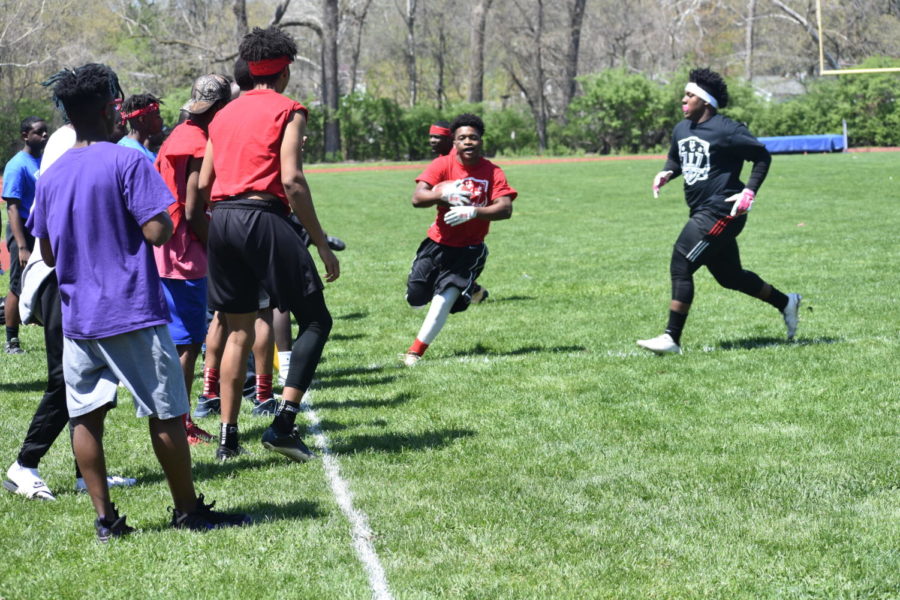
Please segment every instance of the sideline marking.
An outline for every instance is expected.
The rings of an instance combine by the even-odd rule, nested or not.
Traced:
[[[393,600],[384,571],[372,542],[374,535],[369,526],[367,516],[353,506],[352,495],[348,482],[341,476],[339,463],[330,450],[328,439],[321,428],[321,422],[310,404],[310,394],[308,390],[302,399],[301,408],[310,424],[309,430],[313,435],[316,446],[321,450],[324,469],[332,491],[341,510],[351,524],[351,535],[357,554],[367,573],[373,600]]]

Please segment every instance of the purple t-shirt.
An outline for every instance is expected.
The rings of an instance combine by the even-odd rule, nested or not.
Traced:
[[[144,238],[141,226],[166,209],[175,200],[160,176],[146,158],[134,150],[106,142],[100,142],[84,148],[72,148],[61,157],[38,179],[34,207],[26,225],[35,237],[49,239],[56,261],[62,307],[63,334],[70,339],[99,339],[166,323],[169,316],[150,244]]]

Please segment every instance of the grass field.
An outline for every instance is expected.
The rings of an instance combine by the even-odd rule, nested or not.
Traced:
[[[495,224],[488,241],[492,253],[481,281],[491,292],[490,301],[452,318],[419,366],[401,369],[396,356],[410,344],[424,314],[407,308],[403,295],[407,268],[434,212],[409,207],[414,171],[310,174],[321,219],[329,231],[347,240],[340,279],[325,292],[336,324],[309,401],[358,511],[366,515],[390,596],[400,599],[451,598],[531,599],[630,598],[900,598],[900,452],[897,350],[900,327],[897,154],[873,153],[777,157],[741,239],[743,263],[784,291],[805,296],[797,342],[786,343],[780,314],[765,303],[719,288],[705,270],[697,275],[697,298],[683,338],[685,355],[660,358],[639,353],[634,341],[663,331],[669,294],[668,263],[671,246],[687,214],[678,180],[654,200],[649,188],[660,161],[510,165],[506,174],[520,193],[512,220]],[[222,508],[246,510],[257,518],[255,526],[200,535],[166,529],[169,497],[143,424],[125,402],[106,421],[109,470],[140,478],[139,486],[114,492],[114,500],[141,533],[105,546],[95,542],[89,499],[74,493],[69,445],[61,439],[40,468],[59,501],[40,504],[0,491],[0,598],[373,598],[369,577],[354,548],[350,524],[336,503],[321,460],[300,466],[267,452],[258,443],[267,421],[243,416],[242,434],[253,454],[217,465],[210,445],[193,449],[197,487]],[[2,469],[12,462],[45,383],[41,330],[30,326],[22,331],[27,354],[0,358]]]

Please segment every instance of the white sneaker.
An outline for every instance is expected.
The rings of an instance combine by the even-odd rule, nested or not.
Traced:
[[[787,340],[793,340],[798,326],[799,316],[799,308],[802,298],[801,294],[791,293],[788,296],[788,303],[783,312],[783,316],[787,331]]]
[[[27,468],[23,467],[16,461],[9,468],[7,472],[7,480],[2,483],[3,487],[10,491],[24,496],[29,499],[52,500],[56,500],[49,488],[40,476],[36,468]]]
[[[422,356],[413,352],[407,352],[400,355],[400,359],[403,364],[408,367],[415,366],[422,357]]]
[[[650,339],[638,340],[636,345],[660,355],[665,354],[681,354],[682,352],[680,347],[669,334],[665,333]]]
[[[137,483],[137,479],[115,475],[107,475],[107,483],[108,487],[129,487],[134,485]],[[76,478],[76,483],[75,488],[77,492],[87,492],[87,487],[83,478]]]

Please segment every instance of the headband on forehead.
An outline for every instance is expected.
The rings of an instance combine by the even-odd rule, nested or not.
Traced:
[[[159,104],[154,102],[145,107],[135,110],[129,113],[125,113],[121,114],[123,122],[125,121],[158,111],[159,111]]]
[[[689,92],[702,99],[712,106],[713,108],[718,109],[719,107],[718,101],[708,92],[694,82],[689,82],[685,87],[685,92]]]
[[[283,55],[278,57],[269,59],[265,59],[257,61],[248,61],[248,67],[251,75],[256,76],[264,76],[275,75],[281,71],[294,61],[287,55]]]
[[[436,125],[431,125],[429,131],[429,135],[433,135],[447,137],[451,137],[451,132],[449,128],[443,127]]]

